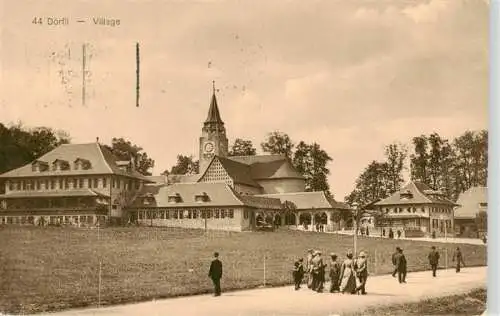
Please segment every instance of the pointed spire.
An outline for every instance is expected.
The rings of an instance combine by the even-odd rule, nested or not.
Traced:
[[[215,92],[216,92],[215,85],[215,81],[213,81],[213,93],[210,106],[209,109],[207,118],[205,122],[206,123],[223,123],[221,118],[220,115],[217,103]]]

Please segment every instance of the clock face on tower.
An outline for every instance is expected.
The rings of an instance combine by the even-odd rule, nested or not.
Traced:
[[[204,146],[204,148],[205,152],[210,153],[212,153],[214,150],[214,144],[210,142],[208,144],[207,142]]]

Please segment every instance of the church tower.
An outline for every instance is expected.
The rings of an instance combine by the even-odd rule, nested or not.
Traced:
[[[207,118],[204,123],[202,130],[202,136],[200,137],[199,158],[199,172],[203,173],[208,166],[213,156],[217,156],[226,157],[228,153],[228,141],[224,124],[220,116],[215,93],[215,81],[214,83],[213,92]]]

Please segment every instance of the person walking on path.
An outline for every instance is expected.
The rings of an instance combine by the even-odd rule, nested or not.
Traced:
[[[406,283],[407,265],[406,257],[403,253],[403,249],[399,248],[398,249],[398,254],[396,257],[396,267],[398,275],[398,279],[399,283]]]
[[[397,262],[397,258],[400,254],[399,250],[400,248],[401,247],[396,247],[396,251],[392,254],[392,263],[394,267],[394,269],[392,274],[393,278],[394,276],[395,278],[398,271]]]
[[[323,284],[322,280],[324,276],[323,274],[322,276],[322,271],[324,271],[324,265],[323,260],[321,256],[321,252],[319,251],[315,251],[314,256],[312,260],[312,271],[313,277],[312,290],[318,292],[322,292],[323,288]]]
[[[368,275],[367,264],[366,253],[363,251],[361,251],[358,257],[354,262],[354,268],[356,279],[356,285],[355,292],[359,294],[366,295],[366,290],[365,288]]]
[[[214,254],[214,259],[211,263],[208,275],[212,280],[214,287],[214,296],[220,296],[221,294],[220,280],[222,276],[223,269],[222,268],[222,263],[218,258],[220,253],[216,252]]]
[[[313,278],[312,275],[312,265],[313,253],[313,249],[309,249],[307,254],[306,263],[307,281],[307,286],[310,290],[312,287]]]
[[[339,290],[339,283],[340,269],[340,265],[337,261],[337,256],[334,252],[329,255],[331,256],[330,267],[329,275],[330,279],[330,293],[338,292]]]
[[[294,263],[294,267],[292,275],[294,280],[295,288],[295,290],[299,290],[301,285],[304,274],[303,259],[304,258],[301,258]]]
[[[429,263],[431,266],[433,277],[436,277],[436,272],[439,262],[440,255],[439,254],[436,250],[435,246],[431,246],[431,251],[428,256]]]
[[[454,253],[452,261],[455,262],[455,258],[456,260],[456,272],[459,273],[461,268],[461,263],[465,268],[465,263],[463,259],[463,256],[459,247],[457,247],[455,252]]]
[[[340,278],[340,287],[339,289],[342,294],[346,293],[353,294],[356,286],[355,282],[354,269],[353,255],[351,251],[348,251],[346,257],[347,257],[344,261],[341,266],[339,280]]]

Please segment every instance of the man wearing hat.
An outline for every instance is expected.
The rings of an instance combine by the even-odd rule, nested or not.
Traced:
[[[313,280],[312,271],[312,262],[314,254],[314,250],[312,249],[308,249],[306,263],[307,281],[307,287],[311,289],[312,287]]]
[[[214,259],[211,263],[208,275],[212,280],[214,287],[214,296],[219,296],[221,295],[221,291],[220,280],[221,279],[223,270],[221,261],[219,259],[219,253],[215,251],[214,255]]]
[[[295,261],[294,266],[293,273],[293,277],[295,285],[295,290],[299,290],[301,285],[304,274],[303,259],[303,258],[298,259],[300,260]]]
[[[433,246],[431,247],[431,251],[428,256],[429,263],[430,263],[433,275],[433,277],[436,277],[436,272],[439,262],[440,255],[439,254],[436,250],[436,248],[437,247]]]
[[[312,290],[319,292],[323,291],[323,285],[324,273],[321,272],[324,271],[324,267],[323,260],[321,256],[321,251],[314,251],[314,256],[312,260],[312,275],[313,279],[312,286]]]
[[[393,253],[392,258],[392,262],[394,266],[394,269],[392,274],[393,278],[394,276],[395,278],[398,271],[397,262],[398,257],[400,254],[399,249],[400,251],[400,247],[396,247],[396,251]]]
[[[363,250],[359,253],[359,257],[355,260],[354,267],[355,274],[356,280],[356,288],[355,290],[358,294],[367,295],[365,287],[368,275],[366,254]]]
[[[396,268],[398,275],[398,279],[399,283],[406,283],[407,264],[405,256],[402,249],[398,247],[398,255],[396,258]]]

